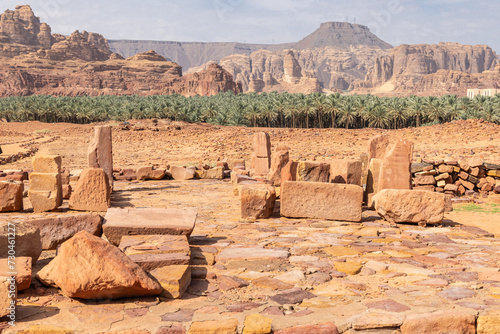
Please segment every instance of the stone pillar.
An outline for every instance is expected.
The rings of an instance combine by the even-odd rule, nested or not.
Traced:
[[[34,212],[41,212],[50,211],[58,208],[63,203],[62,188],[62,184],[60,172],[61,170],[61,157],[54,155],[36,155],[33,160],[33,165],[34,171],[30,176],[30,188],[28,193],[30,201],[33,207]]]
[[[282,170],[289,162],[289,152],[287,148],[278,148],[272,157],[271,168],[269,174],[269,179],[272,185],[277,186],[281,186],[281,178]]]
[[[386,156],[386,151],[389,145],[389,136],[387,135],[380,135],[372,138],[370,140],[368,144],[368,163],[373,159],[382,159]]]
[[[254,167],[256,176],[267,176],[270,170],[271,164],[271,143],[269,134],[264,132],[254,133]]]
[[[96,126],[94,129],[95,133],[90,143],[88,151],[88,163],[90,168],[99,168],[103,169],[106,174],[108,178],[109,184],[111,191],[113,188],[113,167],[112,144],[112,137],[111,126]]]
[[[371,159],[368,170],[366,185],[365,198],[365,202],[368,207],[372,208],[373,204],[372,197],[376,194],[378,187],[379,179],[380,167],[382,163],[382,159]]]
[[[390,144],[380,167],[379,182],[377,192],[386,189],[412,189],[411,180],[411,164],[413,153],[413,143],[409,141],[400,140],[391,144]]]

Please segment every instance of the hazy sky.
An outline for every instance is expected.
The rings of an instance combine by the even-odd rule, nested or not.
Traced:
[[[226,0],[145,0],[141,1],[119,0],[85,0],[40,0],[23,2],[31,5],[36,15],[51,26],[53,33],[69,34],[77,29],[100,33],[109,39],[141,39],[187,41],[233,41],[253,43],[293,42],[301,39],[316,29],[323,21],[347,21],[366,25],[381,38],[392,45],[422,43],[437,43],[443,41],[459,42],[465,44],[487,44],[500,53],[500,0]],[[14,2],[0,0],[1,10],[14,9]]]

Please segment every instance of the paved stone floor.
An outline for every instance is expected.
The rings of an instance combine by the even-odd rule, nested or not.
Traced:
[[[393,225],[383,221],[372,211],[363,212],[363,223],[280,218],[277,209],[274,217],[253,222],[239,219],[239,198],[233,194],[233,185],[226,181],[181,181],[116,182],[112,200],[113,207],[161,207],[195,209],[199,215],[190,243],[192,248],[193,282],[182,299],[145,298],[93,302],[70,299],[61,295],[57,289],[48,289],[35,282],[30,289],[19,293],[16,328],[7,328],[6,333],[12,333],[35,326],[51,326],[83,333],[113,332],[132,329],[138,330],[126,333],[181,333],[195,327],[194,323],[207,320],[237,320],[240,332],[248,315],[260,314],[272,320],[272,329],[277,330],[303,324],[335,323],[340,332],[359,333],[396,333],[408,315],[447,310],[479,315],[500,309],[500,240],[481,228],[464,225],[449,219],[439,226],[421,227],[407,224]],[[35,272],[50,261],[56,252],[45,252],[34,268]],[[24,220],[29,214],[17,213],[2,217],[14,220]],[[64,209],[59,213],[44,214],[39,216],[73,214]],[[499,217],[491,215],[492,220]]]

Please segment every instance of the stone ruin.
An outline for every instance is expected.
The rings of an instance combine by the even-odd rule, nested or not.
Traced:
[[[492,164],[441,162],[421,162],[412,164],[413,144],[407,141],[391,141],[386,135],[371,139],[365,159],[333,159],[326,162],[290,160],[289,148],[279,146],[272,155],[270,136],[264,133],[254,134],[254,153],[248,170],[244,161],[237,161],[231,170],[227,163],[220,162],[214,167],[202,165],[196,167],[174,166],[163,168],[144,166],[137,169],[112,170],[111,127],[96,127],[95,138],[89,149],[89,167],[76,175],[61,169],[61,157],[35,155],[28,194],[35,213],[55,210],[61,206],[63,197],[69,200],[70,211],[102,212],[38,219],[16,225],[17,233],[16,286],[18,293],[31,286],[32,268],[44,250],[57,250],[57,255],[35,275],[42,286],[57,287],[66,297],[93,300],[110,300],[126,297],[162,296],[169,299],[181,298],[197,274],[193,261],[197,256],[189,242],[197,220],[197,213],[193,211],[157,208],[110,208],[113,180],[161,180],[167,178],[178,180],[206,179],[221,180],[230,176],[235,192],[240,198],[241,222],[246,223],[273,217],[300,218],[361,223],[363,206],[374,208],[378,215],[391,224],[401,223],[434,224],[441,223],[445,212],[451,208],[450,196],[462,192],[460,187],[485,192],[496,192],[500,167]],[[238,259],[265,259],[276,261],[291,257],[288,251],[273,248],[230,246],[223,249],[212,262],[222,266]],[[388,328],[400,328],[403,333],[431,332],[458,314],[426,314],[425,322],[415,315],[408,315],[404,322],[391,319]],[[18,181],[0,181],[0,212],[22,211],[23,183]],[[286,285],[287,291],[269,298],[282,306],[315,297],[310,292]],[[190,333],[206,333],[226,328],[235,333],[239,321],[223,322],[195,322],[191,324]],[[364,265],[348,259],[334,263],[335,275],[358,275]],[[0,271],[7,266],[7,223],[0,223]],[[324,251],[339,257],[356,255],[355,247],[331,246]],[[5,314],[7,280],[0,278],[0,318]],[[221,285],[241,287],[249,284],[237,277],[220,276]],[[270,318],[246,316],[245,329],[260,321],[266,322],[268,330],[257,332],[271,333]],[[307,327],[307,331],[316,332],[322,328],[329,333],[338,333],[336,325],[321,324]],[[456,326],[476,330],[476,317],[465,317]],[[369,261],[365,274],[388,269],[376,261]],[[356,320],[355,331],[377,328]],[[356,242],[357,247],[378,249],[373,244]],[[282,280],[294,279],[295,271],[280,275]],[[259,284],[278,284],[279,280],[263,279]],[[373,232],[367,227],[360,236],[371,236]],[[71,193],[70,179],[77,183]],[[347,225],[338,225],[339,231]],[[276,210],[278,198],[280,210]]]

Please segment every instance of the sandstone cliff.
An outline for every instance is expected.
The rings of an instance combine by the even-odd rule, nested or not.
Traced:
[[[110,50],[106,39],[100,34],[76,31],[68,37],[58,34],[52,35],[50,26],[45,23],[41,23],[39,18],[35,16],[30,6],[26,5],[22,6],[18,6],[13,10],[6,10],[0,17],[0,57],[13,57],[34,52],[37,52],[37,57],[58,60],[81,59],[89,61],[98,60],[105,60],[109,58],[112,52]]]
[[[41,59],[35,57],[20,59],[6,59],[0,66],[0,97],[11,96],[43,95],[64,96],[70,96],[87,95],[91,96],[104,95],[126,95],[135,94],[139,95],[172,94],[176,93],[187,96],[202,95],[212,95],[229,90],[241,93],[241,88],[233,81],[230,74],[217,65],[212,66],[199,73],[183,76],[181,67],[173,62],[159,59],[162,56],[150,52],[126,60],[118,59],[103,61],[86,62],[82,60],[56,61]]]

